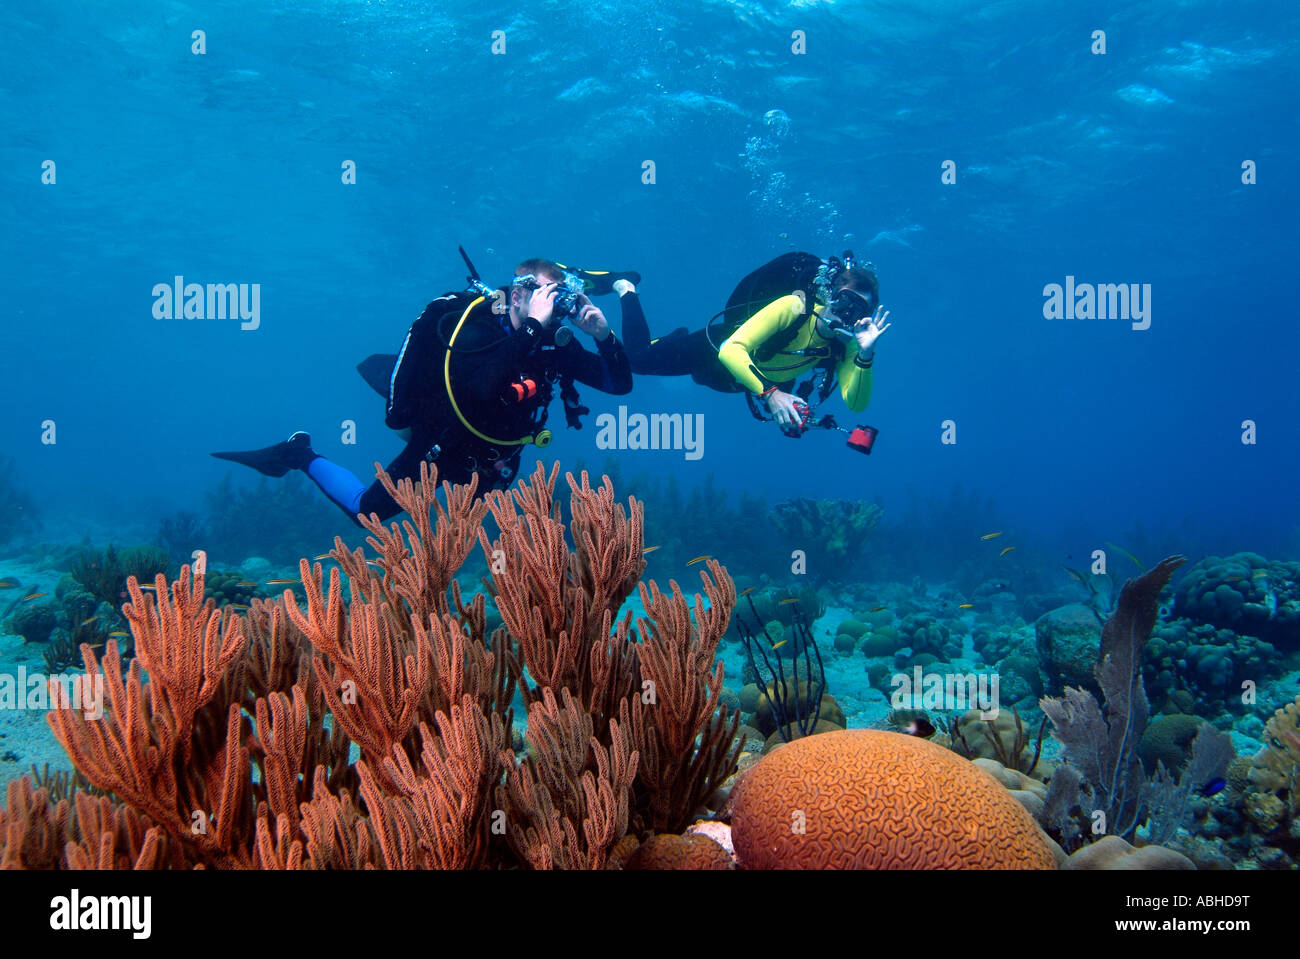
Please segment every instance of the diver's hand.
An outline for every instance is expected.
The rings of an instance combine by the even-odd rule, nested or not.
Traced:
[[[554,310],[554,300],[558,285],[553,281],[542,285],[533,291],[527,305],[527,316],[543,326],[547,326],[552,321]]]
[[[620,279],[613,282],[612,288],[617,295],[621,296],[628,292],[636,293],[636,287],[629,281],[625,279]]]
[[[585,294],[578,294],[579,311],[574,321],[579,328],[593,337],[596,341],[604,341],[610,334],[610,329],[606,318],[601,310],[593,304]]]
[[[879,306],[872,317],[864,318],[856,323],[853,331],[860,353],[864,358],[872,353],[876,341],[891,324],[886,322],[890,313]]]
[[[766,399],[768,407],[776,423],[785,430],[800,423],[802,418],[796,407],[796,403],[800,402],[798,396],[777,390],[768,395]]]

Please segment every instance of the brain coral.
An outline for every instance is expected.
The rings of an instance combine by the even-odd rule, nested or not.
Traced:
[[[626,868],[633,870],[726,870],[735,868],[730,856],[718,842],[706,835],[693,833],[683,836],[668,834],[653,835],[642,844],[631,857]]]
[[[1053,869],[1056,863],[1047,841],[1029,813],[990,775],[943,747],[920,738],[879,730],[847,730],[803,738],[773,751],[740,778],[733,792],[732,829],[736,854],[742,868]]]

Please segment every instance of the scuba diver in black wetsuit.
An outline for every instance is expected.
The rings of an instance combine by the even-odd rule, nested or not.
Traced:
[[[516,474],[524,446],[549,446],[552,433],[544,426],[557,383],[570,428],[581,428],[580,417],[590,411],[580,404],[575,381],[618,396],[630,392],[633,382],[627,355],[602,313],[586,295],[609,292],[614,279],[641,278],[635,273],[598,273],[566,269],[548,260],[530,259],[520,264],[511,285],[494,290],[483,284],[467,258],[471,291],[447,293],[431,302],[410,328],[399,355],[371,355],[358,368],[367,382],[387,399],[385,422],[408,442],[386,470],[393,479],[418,478],[420,461],[436,463],[440,480],[463,484],[477,473],[480,491],[507,487]],[[287,440],[262,450],[212,453],[216,457],[241,463],[269,476],[282,476],[292,469],[302,470],[349,516],[376,514],[384,521],[402,511],[377,480],[367,488],[353,473],[313,452],[309,434],[297,431]],[[597,342],[594,354],[580,345],[562,321],[567,318]]]
[[[872,264],[857,265],[851,252],[824,261],[811,253],[795,252],[778,257],[742,279],[725,306],[701,331],[678,330],[652,341],[632,283],[621,279],[613,287],[625,299],[623,331],[633,372],[638,375],[689,376],[696,382],[718,392],[744,392],[754,417],[765,420],[760,403],[788,436],[798,437],[810,426],[811,406],[828,398],[838,379],[843,400],[854,413],[865,409],[871,397],[875,341],[888,327],[888,313],[879,304],[879,283]],[[869,453],[877,431],[868,426],[845,431],[828,415],[813,425],[850,433],[849,446]],[[813,377],[797,387],[794,381],[807,372]]]

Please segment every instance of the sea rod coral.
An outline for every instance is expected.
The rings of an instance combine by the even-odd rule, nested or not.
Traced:
[[[63,703],[48,720],[82,777],[96,789],[59,797],[27,776],[11,783],[0,817],[0,866],[8,868],[365,868],[604,867],[619,840],[682,830],[736,767],[738,719],[718,704],[724,672],[714,655],[735,603],[733,582],[716,560],[701,575],[703,593],[689,603],[677,584],[641,583],[642,514],[634,498],[624,511],[607,479],[599,488],[569,476],[571,525],[566,531],[555,489],[558,471],[540,468],[513,491],[477,499],[475,485],[436,488],[436,471],[422,466],[419,484],[378,476],[410,518],[386,527],[375,517],[363,518],[371,553],[335,542],[336,570],[300,561],[305,598],[254,599],[246,615],[204,597],[204,575],[185,566],[171,584],[158,575],[155,597],[131,579],[125,613],[137,655],[125,664],[115,643],[101,657],[83,645],[87,684],[104,683],[102,719]],[[489,593],[506,625],[487,634],[487,594],[463,595],[456,575],[477,543],[487,553]],[[523,693],[531,755],[520,760],[510,748],[515,688]],[[620,607],[638,589],[647,615],[636,621]],[[482,529],[489,510],[497,522],[495,541]]]

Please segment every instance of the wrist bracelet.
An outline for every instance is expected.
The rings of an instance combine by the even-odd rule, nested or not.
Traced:
[[[774,385],[764,390],[758,394],[758,398],[763,399],[778,390],[778,385]]]

